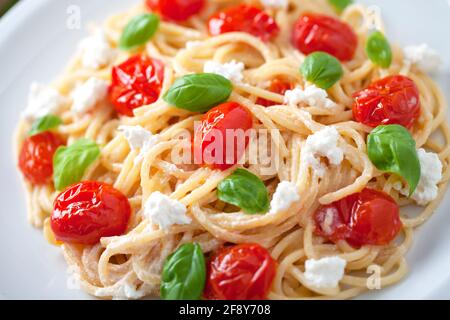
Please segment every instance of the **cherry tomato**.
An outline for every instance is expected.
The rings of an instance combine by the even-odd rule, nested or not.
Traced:
[[[370,84],[368,88],[353,94],[355,102],[353,106],[353,116],[354,120],[372,127],[377,127],[378,125],[395,124],[403,125],[407,128],[411,128],[415,121],[420,115],[420,106],[419,91],[413,80],[405,76],[399,75],[393,75]]]
[[[242,4],[237,6],[226,9],[213,15],[208,21],[209,33],[214,36],[230,32],[245,32],[253,35],[264,41],[268,41],[276,37],[280,30],[277,24],[273,18],[259,8],[244,4]]]
[[[180,21],[184,21],[201,11],[205,4],[205,0],[146,0],[146,4],[148,8],[155,12],[160,14],[164,18],[169,20]]]
[[[56,134],[46,131],[26,138],[22,146],[19,156],[19,168],[28,181],[35,185],[42,185],[51,182],[53,171],[53,156],[59,146],[64,144],[63,140]]]
[[[113,68],[112,73],[112,82],[109,89],[110,99],[119,114],[129,116],[133,116],[133,109],[155,102],[159,97],[164,77],[164,67],[162,62],[156,59],[150,58],[144,55],[137,55],[130,58],[121,64]]]
[[[282,95],[284,95],[286,91],[293,89],[293,85],[290,83],[281,79],[275,78],[271,83],[268,90],[275,93]],[[258,98],[256,102],[258,104],[267,107],[272,106],[278,104],[276,103],[263,98]]]
[[[193,148],[195,158],[202,160],[203,164],[209,165],[214,169],[225,170],[236,164],[243,155],[249,142],[248,135],[245,135],[244,140],[238,138],[238,135],[252,128],[252,115],[246,108],[235,102],[228,102],[215,107],[209,111],[202,117],[200,126],[196,129]],[[228,141],[228,147],[233,146],[233,150],[227,150],[227,141],[230,134],[234,134],[234,142]],[[220,139],[217,143],[215,139]],[[213,147],[218,145],[218,149]]]
[[[69,187],[64,191],[58,195],[54,202],[54,208],[51,218],[51,227],[58,241],[90,245],[98,243],[101,237],[118,236],[125,232],[131,213],[131,208],[126,196],[108,184],[94,181],[87,181],[81,182]]]
[[[295,24],[292,35],[292,41],[294,46],[300,51],[306,55],[318,51],[329,53],[342,61],[347,61],[352,59],[357,48],[358,40],[356,35],[348,24],[329,16],[318,14],[309,13],[301,15]]]
[[[205,293],[205,297],[209,299],[228,300],[257,300],[266,299],[276,273],[276,262],[267,250],[259,245],[255,244],[241,244],[226,248],[219,251],[208,263],[208,272]]]
[[[387,245],[395,238],[401,229],[402,225],[399,215],[399,207],[395,201],[388,195],[382,192],[376,190],[365,188],[362,192],[354,194],[326,206],[322,206],[315,212],[314,217],[316,228],[315,233],[332,241],[345,240],[353,246],[358,247],[365,245]]]

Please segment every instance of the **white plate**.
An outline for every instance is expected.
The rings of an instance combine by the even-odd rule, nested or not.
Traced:
[[[0,145],[3,152],[0,158],[0,251],[1,255],[0,272],[0,298],[15,299],[85,299],[88,295],[76,290],[69,290],[66,285],[67,274],[64,260],[58,249],[46,243],[40,231],[32,228],[26,222],[25,202],[12,153],[12,132],[25,105],[29,84],[34,80],[48,82],[57,76],[75,50],[77,43],[86,33],[88,22],[100,22],[109,15],[134,4],[141,0],[98,0],[94,1],[70,0],[23,0],[0,21]],[[450,231],[450,199],[446,198],[432,218],[417,231],[413,247],[407,257],[411,269],[409,275],[398,285],[376,292],[372,292],[364,296],[368,298],[402,299],[450,298]],[[450,2],[446,0],[425,1],[421,0],[367,0],[361,2],[378,5],[386,21],[390,38],[403,45],[426,42],[439,51],[445,61],[445,65],[439,77],[439,81],[446,94],[450,93],[450,44],[445,36],[450,29]],[[81,8],[82,30],[72,30],[67,27],[68,9],[72,4]]]

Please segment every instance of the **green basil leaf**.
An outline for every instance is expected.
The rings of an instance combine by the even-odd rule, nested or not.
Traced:
[[[69,186],[80,181],[85,171],[100,155],[100,148],[96,143],[88,139],[83,138],[78,140],[70,146],[59,147],[56,151],[53,158],[54,175],[54,181],[55,189],[59,191],[64,189]]]
[[[160,20],[159,16],[154,14],[143,14],[135,17],[126,25],[119,41],[119,47],[124,50],[130,50],[143,45],[154,35],[158,28]]]
[[[171,87],[166,93],[163,98],[166,102],[179,108],[195,112],[205,112],[217,105],[228,100],[232,92],[233,87],[231,81],[220,75],[207,73],[203,73],[201,74],[193,74],[184,76],[174,81],[173,85]]]
[[[410,190],[410,196],[414,192],[420,179],[421,173],[421,168],[416,149],[416,144],[410,133],[405,127],[398,125],[382,125],[374,129],[368,136],[367,146],[368,150],[368,155],[371,161],[379,170],[396,174],[404,178],[408,183]]]
[[[370,60],[374,63],[378,65],[383,68],[389,68],[392,62],[392,54],[391,47],[388,41],[383,34],[379,31],[374,31],[376,32],[371,33],[367,40],[366,45],[366,52]]]
[[[326,90],[333,86],[336,82],[340,80],[343,75],[343,70],[340,62],[334,57],[326,53],[322,52],[316,52],[311,54],[306,57],[304,62],[301,67],[301,72],[306,80],[313,83],[318,87]]]
[[[249,171],[242,169],[237,169],[229,176],[218,184],[218,198],[225,202],[239,207],[246,213],[251,214],[266,213],[269,208],[269,199],[266,187],[261,179]]]
[[[47,115],[45,116],[37,119],[33,124],[28,134],[31,136],[35,135],[39,133],[53,129],[58,127],[59,125],[63,123],[61,119],[61,118],[58,117],[53,115]]]
[[[339,13],[343,11],[346,7],[354,3],[354,1],[352,0],[328,0],[328,1]]]
[[[206,269],[204,255],[199,245],[195,243],[188,243],[181,246],[166,259],[163,268],[160,289],[161,298],[165,300],[198,300],[201,298],[205,284],[206,278]]]

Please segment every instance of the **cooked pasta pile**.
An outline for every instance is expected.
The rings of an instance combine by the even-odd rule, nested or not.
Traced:
[[[389,69],[381,69],[368,59],[363,46],[371,27],[384,32],[383,22],[377,14],[359,4],[348,6],[339,18],[348,23],[358,36],[359,44],[354,59],[342,64],[345,76],[327,92],[338,107],[332,109],[314,105],[301,107],[285,104],[283,96],[269,91],[266,84],[279,76],[302,88],[307,84],[298,69],[306,57],[291,45],[290,34],[292,26],[301,13],[310,11],[339,16],[325,0],[290,0],[287,9],[265,9],[274,17],[281,29],[279,36],[273,42],[265,42],[247,33],[235,32],[209,37],[205,21],[215,12],[225,7],[242,1],[211,0],[200,14],[181,24],[162,21],[156,34],[141,50],[150,56],[161,60],[165,66],[162,92],[167,92],[176,78],[187,74],[203,72],[206,61],[224,63],[234,60],[245,63],[244,80],[234,83],[230,99],[248,108],[258,123],[257,129],[270,129],[271,141],[280,157],[279,165],[272,175],[261,174],[261,164],[246,164],[242,165],[263,180],[271,197],[280,181],[290,181],[296,185],[300,199],[289,210],[261,215],[248,215],[218,199],[216,190],[219,183],[234,171],[235,167],[222,171],[195,165],[176,165],[171,162],[171,151],[182,143],[177,135],[185,129],[193,133],[193,122],[200,120],[201,115],[171,106],[160,97],[156,102],[134,110],[135,117],[118,117],[108,101],[104,101],[92,112],[79,115],[71,111],[70,98],[61,115],[63,123],[57,130],[70,144],[82,136],[91,139],[101,146],[101,156],[85,173],[82,180],[95,180],[110,183],[128,197],[133,212],[126,234],[119,236],[102,238],[99,244],[90,246],[60,243],[53,237],[49,219],[57,192],[52,185],[38,186],[25,182],[28,201],[28,219],[32,225],[43,228],[46,240],[61,247],[70,268],[84,290],[94,296],[104,298],[127,298],[136,299],[147,296],[158,296],[163,264],[167,257],[183,243],[197,242],[207,255],[225,244],[256,243],[268,249],[278,265],[274,282],[268,297],[272,299],[352,298],[367,290],[368,266],[381,266],[381,288],[393,285],[405,276],[408,268],[405,255],[412,243],[414,229],[426,221],[441,201],[449,179],[450,133],[446,118],[446,103],[442,93],[432,79],[413,65],[405,63],[403,49],[393,46],[393,62]],[[419,88],[422,112],[412,131],[417,146],[437,153],[443,165],[443,177],[439,185],[439,196],[417,213],[417,205],[394,188],[401,178],[377,170],[368,158],[365,139],[372,128],[352,120],[353,93],[365,88],[374,80],[395,74],[402,74],[412,78]],[[402,235],[388,246],[363,246],[357,250],[342,240],[332,244],[314,233],[313,213],[321,205],[328,204],[360,191],[366,186],[386,192],[401,206]],[[344,161],[338,166],[327,165],[323,177],[316,175],[300,156],[307,137],[332,124],[340,134],[339,144],[344,153]],[[193,222],[161,230],[142,214],[145,200],[156,190],[185,205]],[[111,67],[125,60],[133,53],[118,50],[117,56],[106,67],[95,70],[84,67],[81,61],[83,52],[78,52],[61,75],[52,85],[67,98],[77,85],[92,77],[111,81]],[[305,260],[337,255],[347,261],[345,273],[338,287],[330,289],[311,286],[305,278]],[[159,134],[160,140],[146,153],[142,162],[134,162],[140,152],[131,149],[123,134],[118,129],[119,125],[141,126],[154,134]],[[132,17],[148,10],[141,5],[113,16],[100,27],[113,47],[117,47],[123,28]],[[22,119],[17,131],[16,144],[18,152],[31,124]],[[256,104],[258,97],[274,101],[277,105],[266,107]],[[250,141],[249,149],[259,141],[256,137]]]

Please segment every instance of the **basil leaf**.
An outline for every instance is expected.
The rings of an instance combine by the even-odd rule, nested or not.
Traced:
[[[366,52],[370,60],[374,63],[378,65],[383,68],[389,68],[392,62],[392,54],[391,47],[388,41],[383,34],[379,31],[374,31],[368,38],[366,44]]]
[[[410,197],[416,188],[421,176],[421,168],[416,149],[416,144],[410,133],[405,127],[398,125],[382,125],[374,129],[368,136],[367,146],[368,150],[368,155],[373,164],[381,171],[398,174],[406,180],[410,189]]]
[[[58,117],[53,115],[47,115],[45,116],[37,119],[33,124],[28,134],[31,136],[35,135],[39,133],[53,129],[57,127],[61,124],[63,123],[61,119],[61,118]]]
[[[346,7],[354,3],[354,1],[352,0],[328,0],[328,1],[339,13],[343,11]]]
[[[206,278],[206,269],[204,255],[199,245],[195,243],[188,243],[181,246],[166,259],[163,268],[160,289],[161,298],[165,300],[198,300],[201,298],[205,284]]]
[[[249,214],[266,213],[269,208],[269,199],[266,187],[261,179],[249,171],[242,169],[237,169],[228,177],[220,182],[218,186],[218,198],[227,203],[240,207],[245,212]]]
[[[333,86],[343,75],[343,70],[341,65],[339,61],[334,57],[326,53],[322,52],[316,52],[311,54],[306,57],[304,62],[301,67],[301,72],[306,80],[313,83],[318,87],[326,90]]]
[[[173,85],[171,87],[166,93],[163,98],[166,102],[179,108],[195,112],[205,112],[217,105],[229,99],[233,88],[231,81],[220,75],[207,73],[203,73],[201,74],[193,74],[184,76],[174,81]]]
[[[133,18],[126,26],[123,32],[119,41],[119,47],[124,50],[130,50],[143,45],[154,35],[158,28],[160,20],[158,15],[152,14],[143,14]]]
[[[70,146],[59,147],[56,151],[53,158],[54,175],[54,181],[55,189],[59,191],[64,189],[69,186],[80,181],[85,171],[100,155],[100,148],[96,143],[88,139],[83,138],[78,140]]]

